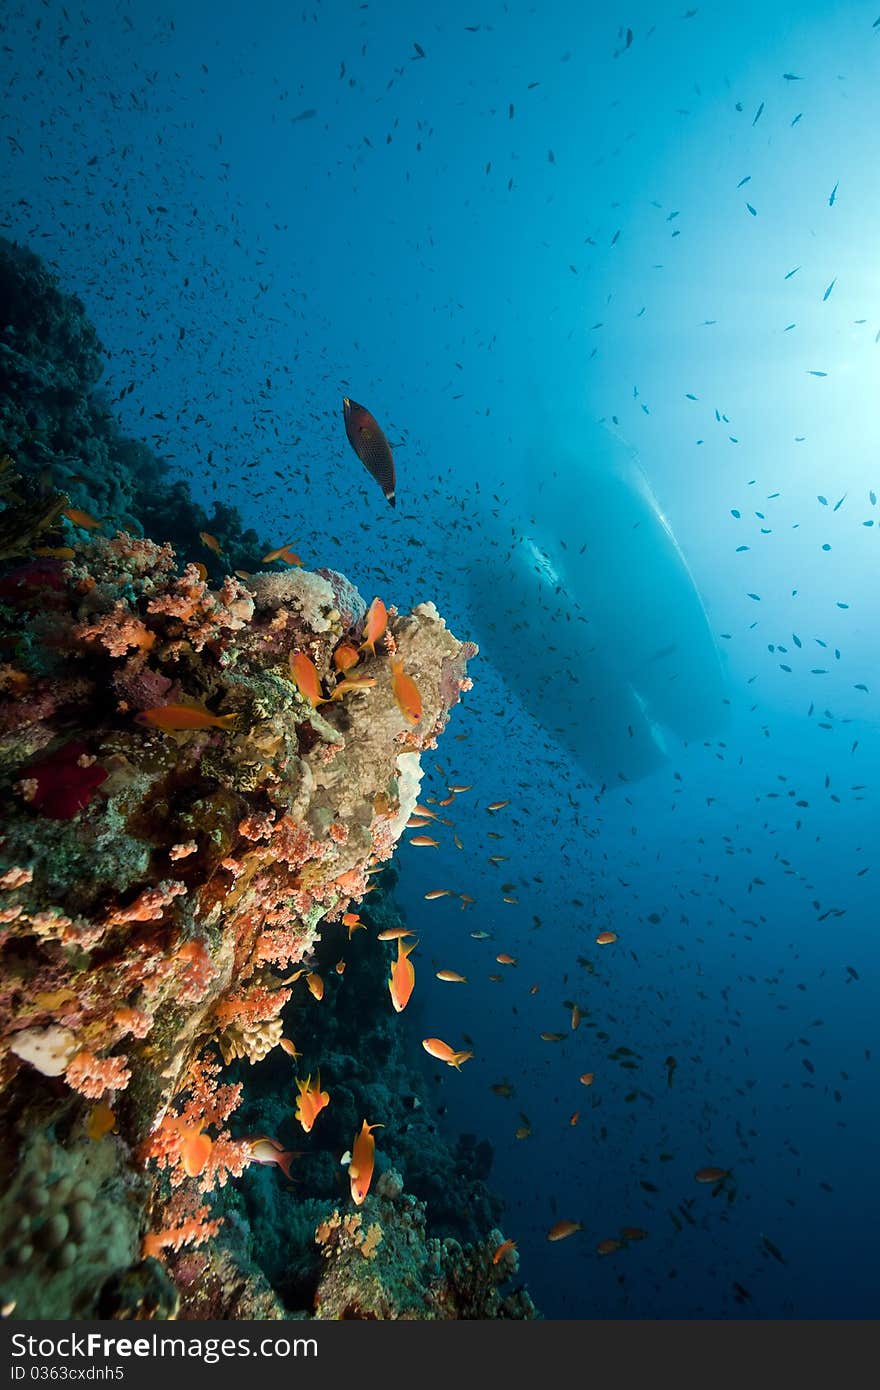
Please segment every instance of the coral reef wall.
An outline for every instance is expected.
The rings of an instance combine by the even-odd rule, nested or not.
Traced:
[[[475,648],[454,638],[431,603],[377,621],[345,577],[329,570],[215,573],[143,534],[177,506],[173,531],[203,520],[182,492],[162,484],[162,467],[119,437],[95,394],[101,351],[79,303],[64,298],[34,256],[0,246],[5,390],[0,390],[0,443],[7,452],[0,492],[0,791],[5,809],[0,847],[0,1174],[0,1295],[18,1316],[423,1317],[532,1316],[523,1291],[502,1297],[497,1286],[515,1270],[515,1251],[492,1263],[501,1235],[472,1147],[452,1156],[425,1117],[418,1074],[404,1060],[400,1021],[388,1009],[386,950],[373,934],[397,918],[377,881],[418,801],[422,751],[435,745],[462,690]],[[339,1158],[364,1118],[385,1124],[374,1189],[356,1209]],[[446,1236],[428,1234],[431,1202],[447,1193]],[[462,1194],[467,1250],[455,1240],[450,1185]],[[383,1057],[384,1090],[369,1089],[372,1057]],[[420,1192],[405,1192],[401,1169]]]
[[[99,387],[106,357],[79,298],[62,292],[55,277],[35,254],[0,236],[0,439],[21,473],[36,478],[41,488],[58,487],[78,506],[138,536],[151,535],[172,542],[180,555],[196,556],[219,574],[219,560],[198,544],[200,530],[224,537],[224,560],[230,568],[253,568],[266,549],[252,530],[244,530],[235,509],[217,500],[210,515],[192,499],[186,482],[172,477],[169,466],[142,442],[122,435],[112,414],[113,407],[136,383],[129,383],[112,402]]]

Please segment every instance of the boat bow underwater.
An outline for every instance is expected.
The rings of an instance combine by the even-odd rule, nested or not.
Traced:
[[[702,600],[680,547],[632,450],[598,424],[585,430],[577,452],[544,445],[526,455],[526,476],[532,480],[525,523],[481,548],[479,562],[467,567],[471,626],[484,654],[528,711],[591,779],[609,786],[644,778],[667,761],[667,735],[683,740],[704,739],[723,729],[727,711],[722,663]],[[487,516],[480,530],[499,526]]]

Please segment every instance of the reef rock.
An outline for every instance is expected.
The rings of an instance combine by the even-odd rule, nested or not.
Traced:
[[[373,878],[390,858],[420,794],[422,752],[434,746],[469,679],[465,667],[477,648],[455,638],[430,602],[390,617],[374,651],[364,645],[365,599],[336,571],[258,570],[265,547],[220,503],[209,519],[145,446],[121,436],[99,391],[102,350],[78,300],[63,293],[38,258],[0,239],[0,789],[5,810],[0,851],[0,1299],[14,1317],[531,1317],[527,1295],[501,1298],[496,1285],[512,1271],[491,1264],[499,1205],[484,1186],[491,1149],[450,1149],[431,1118],[422,1076],[387,1005],[385,952],[355,927],[399,922],[389,896]],[[333,1094],[309,1153],[275,1155],[257,1135],[284,1132],[303,1142],[294,1117],[290,1023]],[[367,1110],[385,1123],[374,1191],[361,1211],[346,1212],[339,1156]],[[394,688],[398,662],[419,691],[419,717]],[[342,644],[362,647],[345,686],[333,655]],[[222,535],[222,554],[192,552],[199,527]],[[302,1157],[300,1184],[288,1184],[280,1164]],[[308,657],[317,687],[294,670],[293,656]],[[353,965],[344,991],[339,936]]]
[[[318,576],[265,574],[212,587],[193,564],[178,570],[172,548],[125,534],[86,537],[72,527],[46,587],[27,562],[5,577],[2,617],[18,659],[4,669],[5,698],[0,706],[0,759],[12,814],[4,830],[0,868],[4,957],[0,1055],[3,1083],[32,1091],[54,1075],[91,1102],[112,1102],[114,1123],[143,1156],[172,1171],[186,1166],[181,1112],[204,1129],[214,1144],[200,1181],[203,1192],[243,1169],[250,1156],[224,1129],[241,1089],[218,1084],[215,1064],[197,1061],[208,1043],[217,1042],[224,1059],[259,1060],[281,1040],[280,1014],[296,978],[278,976],[308,958],[321,921],[334,921],[363,897],[371,871],[390,857],[418,794],[421,750],[433,746],[466,679],[465,649],[430,607],[391,617],[384,644],[358,668],[371,684],[315,708],[291,679],[290,654],[307,652],[330,695],[337,680],[332,651],[345,638],[357,640],[365,604],[355,599],[355,626],[344,630],[329,581]],[[422,716],[413,726],[394,698],[389,654],[400,657],[422,696]],[[191,1211],[179,1224],[208,1221]],[[177,1245],[173,1235],[152,1250]]]
[[[337,1210],[318,1224],[314,1238],[323,1251],[325,1265],[315,1298],[315,1315],[322,1320],[465,1320],[507,1318],[526,1319],[536,1317],[534,1305],[523,1289],[502,1298],[498,1286],[509,1277],[510,1269],[493,1261],[495,1230],[487,1243],[464,1250],[456,1241],[426,1238],[424,1204],[409,1196],[381,1197],[377,1192],[360,1211],[344,1213]]]

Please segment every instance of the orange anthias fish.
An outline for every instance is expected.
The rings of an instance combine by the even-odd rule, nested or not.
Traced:
[[[371,603],[366,615],[364,625],[364,639],[360,651],[368,650],[371,654],[375,655],[375,644],[385,633],[387,626],[387,609],[381,598],[375,597]]]
[[[364,1118],[361,1130],[356,1136],[352,1147],[349,1168],[350,1187],[352,1199],[358,1207],[362,1205],[368,1193],[371,1184],[374,1168],[375,1142],[372,1135],[374,1128],[383,1127],[379,1124],[369,1125]]]
[[[251,1161],[260,1164],[277,1164],[288,1179],[292,1180],[290,1165],[292,1159],[300,1156],[297,1152],[284,1150],[280,1142],[272,1138],[264,1136],[258,1136],[245,1140],[249,1147]]]
[[[271,551],[263,557],[261,563],[270,563],[280,559],[285,563],[302,566],[303,562],[298,556],[293,553],[291,549],[292,543],[290,543]]]
[[[102,527],[103,523],[84,510],[71,506],[63,510],[61,514],[73,524],[83,529],[92,530],[96,530]]]
[[[320,677],[314,664],[305,652],[291,652],[289,658],[290,671],[294,681],[300,693],[313,707],[327,702],[322,691]]]
[[[343,643],[333,652],[333,662],[337,671],[343,674],[358,664],[360,657],[357,648],[347,643]]]
[[[492,1256],[492,1261],[493,1265],[497,1265],[506,1253],[515,1251],[517,1248],[517,1242],[511,1239],[507,1239],[497,1247]]]
[[[332,702],[340,700],[348,693],[368,690],[376,686],[377,679],[361,676],[344,678],[334,688],[330,698]]]
[[[402,937],[398,937],[398,954],[392,965],[388,985],[394,1010],[399,1013],[404,1010],[413,992],[415,981],[414,967],[408,957],[418,944],[417,939],[405,945]]]
[[[439,842],[432,838],[427,836],[414,836],[408,842],[415,847],[439,847]]]
[[[306,983],[309,990],[313,997],[319,1002],[323,997],[324,991],[324,985],[322,977],[315,972],[311,972],[306,975]]]
[[[401,713],[410,725],[418,724],[422,714],[422,705],[420,693],[414,680],[404,672],[402,661],[398,659],[391,662],[392,672],[392,687],[395,700]]]
[[[450,969],[443,969],[436,972],[436,978],[444,982],[468,983],[467,977],[457,972]]]
[[[552,1242],[558,1241],[566,1238],[581,1230],[583,1225],[579,1222],[575,1222],[568,1220],[563,1220],[554,1224],[548,1232],[547,1239]]]
[[[462,1064],[473,1057],[473,1051],[456,1051],[441,1039],[435,1038],[427,1038],[422,1041],[422,1046],[432,1057],[460,1070]]]
[[[216,555],[220,556],[222,552],[222,546],[215,536],[205,531],[200,531],[199,537],[205,547],[212,551]]]
[[[139,712],[135,717],[137,722],[167,732],[201,730],[212,728],[227,730],[231,729],[237,716],[233,713],[217,715],[203,707],[180,704],[169,704]]]
[[[414,933],[404,927],[386,928],[377,934],[377,940],[382,941],[398,940],[400,938],[414,935]]]
[[[304,1132],[310,1133],[318,1115],[329,1104],[330,1098],[329,1093],[320,1089],[320,1073],[318,1073],[317,1080],[313,1087],[310,1074],[305,1080],[297,1079],[296,1083],[298,1094],[296,1103],[295,1116],[302,1126]]]
[[[352,447],[368,471],[380,486],[387,501],[394,508],[396,482],[393,455],[387,439],[374,417],[366,408],[344,396],[343,402],[346,433]]]
[[[60,547],[44,546],[34,547],[32,552],[35,556],[67,560],[75,558],[76,552],[73,548],[61,546]]]
[[[348,929],[349,939],[350,941],[355,930],[366,930],[366,924],[361,921],[358,913],[348,912],[342,916],[342,925]]]
[[[614,943],[618,938],[616,933],[610,930],[606,930],[599,933],[596,938],[596,944],[603,945]]]

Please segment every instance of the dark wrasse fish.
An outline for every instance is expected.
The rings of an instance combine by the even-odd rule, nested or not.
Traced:
[[[347,435],[354,450],[371,475],[379,484],[387,501],[395,507],[395,469],[391,449],[386,437],[375,419],[367,409],[344,396],[344,417]]]

